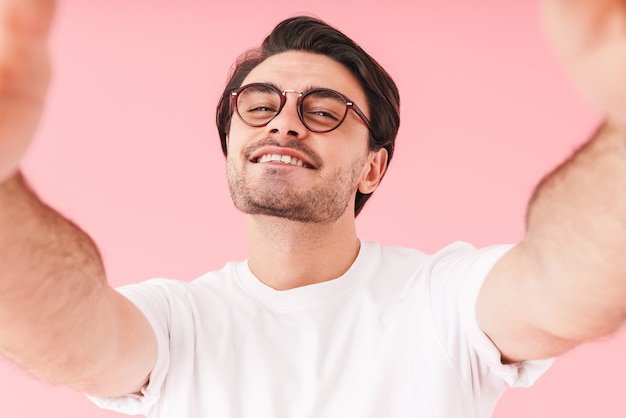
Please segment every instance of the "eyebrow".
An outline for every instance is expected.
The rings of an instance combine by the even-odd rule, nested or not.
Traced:
[[[296,90],[304,94],[314,89],[317,89],[321,88],[325,89],[329,89],[333,90],[329,87],[316,85],[307,85],[303,90],[295,89],[290,88],[286,89],[280,86],[273,82],[265,81],[253,81],[245,84],[260,83],[270,85],[282,92],[286,90]]]

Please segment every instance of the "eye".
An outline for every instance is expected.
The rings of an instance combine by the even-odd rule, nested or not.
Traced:
[[[329,119],[336,122],[339,121],[340,117],[331,109],[308,109],[307,112],[307,117],[322,119],[328,118]]]
[[[238,97],[237,102],[237,108],[240,116],[247,122],[253,124],[263,124],[275,116],[280,109],[281,97],[277,92],[267,86],[252,86],[243,90]]]
[[[302,112],[307,124],[318,130],[328,130],[333,128],[341,122],[345,115],[347,109],[345,99],[335,91],[327,89],[318,89],[307,93],[302,101]]]
[[[275,106],[271,104],[259,103],[257,104],[249,104],[247,109],[245,111],[249,113],[258,112],[258,113],[269,112],[275,113],[277,110]]]

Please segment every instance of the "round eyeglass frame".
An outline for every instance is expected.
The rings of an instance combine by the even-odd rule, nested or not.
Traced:
[[[303,92],[291,89],[281,91],[273,85],[265,83],[250,83],[240,87],[236,90],[230,93],[230,101],[231,117],[234,110],[242,122],[247,125],[253,127],[262,127],[267,125],[280,114],[286,103],[286,93],[298,93],[297,104],[297,111],[299,118],[302,123],[309,131],[319,133],[325,133],[330,132],[338,128],[344,121],[348,113],[349,108],[353,110],[365,124],[372,135],[374,134],[369,120],[360,108],[351,100],[341,93],[335,90],[327,88],[316,88]],[[302,104],[304,99],[309,95],[314,93],[326,91],[335,94],[343,100],[346,106],[344,114],[335,126],[329,129],[315,129],[309,126],[305,120],[302,113]],[[238,107],[238,97],[246,89],[253,87],[262,87],[270,89],[276,92],[280,98],[280,105],[274,116],[262,123],[257,124],[251,123],[245,120],[240,113]]]

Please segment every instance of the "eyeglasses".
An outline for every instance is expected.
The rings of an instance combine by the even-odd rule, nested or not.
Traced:
[[[312,132],[323,133],[329,132],[339,127],[345,119],[349,109],[353,110],[363,121],[371,132],[371,124],[359,107],[342,94],[334,90],[325,88],[316,88],[303,93],[296,90],[286,90],[282,92],[272,85],[261,83],[252,83],[243,86],[230,94],[231,115],[234,108],[242,122],[250,126],[257,127],[265,126],[280,113],[286,102],[286,93],[298,93],[297,106],[297,111],[300,119],[304,126]]]

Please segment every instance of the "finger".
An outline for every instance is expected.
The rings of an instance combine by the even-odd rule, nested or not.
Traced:
[[[56,0],[0,0],[0,28],[4,36],[31,37],[43,38],[47,35],[50,29],[56,5]]]

